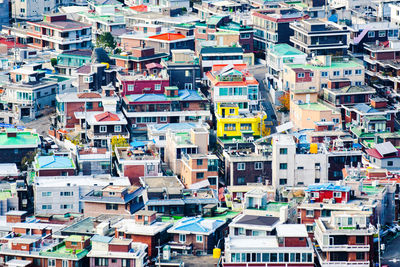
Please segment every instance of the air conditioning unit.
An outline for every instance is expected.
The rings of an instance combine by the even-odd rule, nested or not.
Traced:
[[[132,128],[137,128],[137,124],[132,124]]]

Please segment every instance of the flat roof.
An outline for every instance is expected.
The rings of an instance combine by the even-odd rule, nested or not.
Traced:
[[[303,224],[280,224],[282,225],[278,225],[276,229],[278,238],[279,237],[308,237],[308,232],[307,234],[306,226]]]

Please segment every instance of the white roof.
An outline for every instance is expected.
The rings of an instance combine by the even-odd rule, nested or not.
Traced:
[[[375,147],[377,150],[383,157],[388,154],[397,153],[397,149],[395,148],[391,142],[384,142],[386,143],[376,144]]]
[[[102,186],[108,186],[112,181],[113,185],[124,186],[129,186],[130,184],[128,177],[112,177],[109,175],[98,175],[96,176],[61,176],[35,177],[35,187],[64,187],[69,185],[72,186],[95,186],[93,185]]]
[[[286,134],[280,134],[276,136],[274,136],[273,143],[275,144],[286,145],[290,145],[295,143],[292,135]]]
[[[276,236],[261,236],[263,237],[253,236],[249,237],[245,236],[232,236],[227,240],[229,243],[231,249],[244,249],[248,250],[254,248],[254,249],[267,248],[278,248],[279,246]]]
[[[278,237],[308,237],[306,226],[303,224],[281,224],[276,227]]]
[[[0,176],[18,176],[19,174],[18,169],[16,165],[17,164],[11,163],[0,163]]]
[[[165,230],[171,226],[171,224],[167,222],[155,222],[149,225],[147,225],[137,224],[134,219],[124,219],[111,226],[116,228],[120,232],[124,232],[128,234],[136,234],[140,235],[153,236],[160,232],[164,231]]]

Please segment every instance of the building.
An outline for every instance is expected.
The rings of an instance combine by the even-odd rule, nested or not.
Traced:
[[[36,172],[36,176],[72,176],[75,174],[76,168],[74,161],[70,156],[55,155],[49,156],[44,156],[36,155],[35,160],[33,163],[34,171]]]
[[[161,172],[161,162],[160,157],[157,151],[152,143],[147,143],[147,146],[144,142],[136,141],[131,144],[135,145],[131,147],[115,147],[114,151],[116,158],[116,167],[117,173],[121,176],[125,176],[129,178],[131,184],[136,185],[140,185],[139,177],[150,177],[159,175]]]
[[[318,19],[311,19],[307,20],[303,20],[290,23],[290,28],[292,29],[294,34],[290,38],[290,42],[294,43],[294,47],[305,53],[309,56],[316,55],[314,56],[323,55],[342,56],[347,54],[347,50],[349,47],[349,36],[350,32],[347,26],[340,25],[330,21],[325,21]]]
[[[141,177],[141,183],[144,188],[143,198],[146,210],[156,211],[165,215],[178,216],[197,216],[203,213],[203,208],[210,203],[214,205],[219,203],[218,196],[216,190],[203,188],[204,189],[184,189],[184,186],[180,180],[175,176],[159,176],[155,177]]]
[[[207,72],[206,77],[210,86],[210,93],[214,106],[214,110],[218,109],[218,104],[222,103],[235,104],[239,105],[239,111],[243,112],[246,111],[256,111],[260,110],[259,103],[259,84],[252,74],[249,73],[246,64],[230,64],[226,65],[222,64],[217,64],[212,66],[211,72]]]
[[[290,224],[282,224],[277,226],[277,231],[276,235],[264,236],[229,236],[225,241],[225,254],[222,262],[222,266],[250,266],[273,266],[279,264],[283,264],[286,266],[305,266],[309,267],[314,266],[314,259],[313,255],[314,251],[313,245],[306,232],[304,225]]]
[[[129,186],[130,184],[129,180],[125,177],[112,177],[109,175],[92,175],[88,176],[49,176],[35,177],[33,188],[34,192],[35,214],[45,215],[74,213],[84,213],[84,203],[82,198],[92,191],[98,191],[111,184],[118,186]]]
[[[217,46],[213,47],[205,47],[201,48],[200,52],[199,57],[201,68],[203,75],[209,71],[211,71],[213,66],[219,64],[219,65],[240,64],[246,63],[244,56],[243,48],[239,47],[224,47]],[[253,62],[247,62],[250,64]]]
[[[371,266],[373,259],[374,252],[373,245],[373,236],[376,232],[375,228],[369,223],[370,212],[366,211],[350,212],[341,212],[337,211],[332,213],[330,218],[320,218],[316,220],[315,239],[318,246],[316,249],[317,258],[321,266],[330,266],[333,264],[346,264],[346,266]]]
[[[20,21],[37,21],[43,19],[43,15],[51,13],[57,8],[56,2],[50,1],[46,1],[44,0],[38,1],[33,5],[32,5],[26,1],[22,0],[18,0],[11,3],[10,10],[7,11],[13,19]],[[67,1],[59,1],[62,2],[69,2]]]
[[[394,171],[398,169],[400,165],[400,157],[398,149],[394,147],[392,143],[388,142],[376,144],[374,148],[367,149],[364,157],[369,165],[375,167]]]
[[[102,174],[111,174],[111,155],[110,151],[106,148],[85,147],[77,149],[77,159],[76,157],[77,163],[78,171],[84,175],[89,175],[93,174],[95,175]]]
[[[164,60],[160,63],[166,68],[169,78],[169,82],[170,86],[175,86],[181,89],[192,89],[197,88],[198,83],[200,83],[201,74],[200,69],[199,61],[197,57],[195,57],[195,51],[190,50],[179,49],[181,50],[172,50],[171,53],[172,55],[170,60]]]
[[[244,213],[235,217],[229,225],[229,237],[246,236],[250,236],[254,237],[256,236],[260,236],[264,237],[269,236],[276,234],[276,230],[277,226],[283,223],[278,217],[269,216],[261,215],[249,215]]]
[[[56,69],[60,74],[65,75],[69,75],[71,76],[76,70],[78,68],[91,62],[91,58],[92,52],[91,50],[79,49],[75,50],[69,51],[64,51],[61,53],[57,55],[57,62]]]
[[[56,102],[56,94],[59,92],[58,81],[59,80],[45,77],[45,72],[41,70],[43,66],[40,64],[32,64],[30,65],[26,65],[21,68],[10,71],[10,80],[2,85],[3,91],[0,97],[3,103],[0,107],[2,111],[1,115],[6,123],[18,123],[24,118],[29,120],[33,120],[40,115],[48,114],[51,110],[51,107],[54,107]]]
[[[33,47],[41,50],[47,48],[54,49],[59,52],[80,49],[87,49],[91,48],[91,25],[68,19],[66,15],[45,15],[43,21],[36,22],[28,21],[29,30],[26,34],[32,38],[32,43],[28,44]]]
[[[146,244],[148,247],[148,251],[147,253],[150,258],[153,258],[157,256],[157,248],[155,247],[162,245],[168,241],[168,235],[167,231],[172,225],[168,222],[162,222],[157,220],[156,211],[148,211],[140,210],[134,214],[134,218],[130,219],[123,219],[112,225],[115,229],[115,238],[119,238],[130,239],[134,242],[138,242]]]
[[[172,241],[168,243],[174,250],[184,254],[204,255],[211,254],[214,248],[216,247],[219,240],[223,238],[223,232],[226,222],[223,220],[216,220],[204,218],[190,217],[189,218],[185,217],[176,222],[167,232],[172,236]]]
[[[267,85],[270,93],[274,102],[274,103],[278,103],[279,99],[284,93],[283,74],[284,64],[305,64],[307,55],[304,53],[285,43],[279,44],[272,45],[266,49],[266,61],[267,71],[266,75]]]
[[[253,27],[255,31],[254,36],[254,45],[256,51],[266,51],[268,48],[266,43],[279,44],[286,44],[291,45],[290,38],[293,34],[293,29],[288,26],[292,22],[302,20],[308,18],[298,10],[294,8],[279,7],[279,8],[256,10],[252,10],[252,17]]]
[[[338,82],[332,81],[328,82],[328,87],[323,88],[323,98],[324,102],[336,107],[349,106],[364,103],[366,104],[371,102],[371,100],[376,92],[374,88],[364,85],[359,86],[351,85],[350,86],[351,82],[346,80],[338,79]]]
[[[117,73],[120,69],[120,67],[117,67],[108,63],[107,60],[110,60],[106,54],[107,59],[99,62],[100,58],[96,60],[92,60],[91,64],[84,65],[76,70],[79,92],[98,92],[102,91],[102,88],[110,85],[115,86],[116,84],[116,77]],[[96,48],[94,49],[95,53],[98,49],[104,51],[100,53],[106,53],[102,48]]]
[[[347,203],[350,199],[350,187],[346,186],[342,186],[336,185],[332,183],[326,183],[324,184],[317,184],[309,185],[305,191],[310,201],[319,203],[329,201],[336,203]]]
[[[229,46],[238,45],[242,47],[245,53],[253,53],[253,35],[254,31],[253,31],[252,27],[232,21],[230,16],[219,15],[215,15],[206,19],[204,23],[196,22],[195,35],[195,41],[196,51],[200,50],[202,46]]]
[[[85,216],[91,216],[95,217],[104,214],[115,214],[129,216],[143,207],[143,203],[142,194],[143,189],[138,187],[129,186],[123,185],[108,185],[99,190],[93,190],[81,197],[81,201],[85,203],[84,204],[83,212]]]
[[[198,16],[201,20],[205,20],[213,16],[218,15],[231,15],[231,13],[235,13],[238,12],[239,14],[244,13],[245,5],[247,5],[243,3],[239,3],[232,1],[225,1],[221,0],[215,1],[210,1],[208,0],[201,3],[197,3],[193,5],[193,10],[197,10]]]
[[[182,162],[181,179],[183,183],[187,188],[192,189],[206,187],[210,187],[217,190],[219,184],[218,177],[218,158],[216,155],[206,154],[183,154],[182,158]]]
[[[5,163],[15,163],[20,167],[22,159],[29,153],[34,153],[39,147],[41,143],[40,139],[38,134],[33,133],[26,131],[18,131],[14,129],[7,129],[0,133],[0,162]]]
[[[142,267],[146,266],[147,262],[147,245],[139,242],[134,242],[130,239],[124,239],[100,235],[96,235],[91,238],[91,249],[87,256],[90,261],[90,266],[99,266],[101,265],[112,266],[112,264],[119,266],[134,267],[132,266]]]

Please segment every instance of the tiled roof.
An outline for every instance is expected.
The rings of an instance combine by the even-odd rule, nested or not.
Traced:
[[[108,112],[106,112],[96,115],[95,116],[96,121],[100,122],[101,121],[118,121],[120,120],[118,115],[112,113],[107,111]]]
[[[173,41],[181,39],[184,39],[186,36],[179,33],[164,33],[162,34],[151,36],[148,38],[153,39],[168,41]]]
[[[98,93],[87,92],[85,93],[78,94],[78,98],[101,98],[101,95]]]

